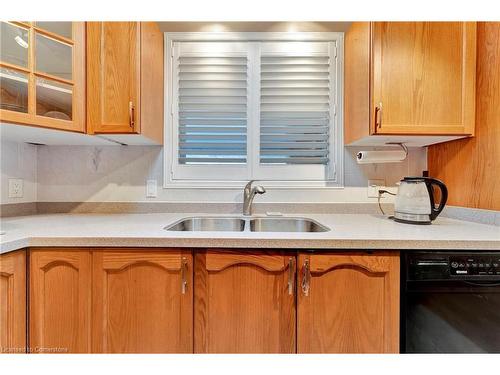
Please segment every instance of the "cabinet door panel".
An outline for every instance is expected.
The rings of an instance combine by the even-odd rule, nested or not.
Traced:
[[[302,286],[298,296],[298,353],[384,353],[399,352],[399,254],[301,254],[298,259],[301,269],[300,281]]]
[[[162,251],[129,250],[119,251],[106,250],[93,252],[94,301],[93,306],[94,317],[93,338],[93,351],[99,353],[192,353],[192,256],[190,252],[174,250]]]
[[[2,23],[2,29],[6,24],[10,31],[17,29],[19,36],[2,45],[0,60],[2,67],[0,71],[1,85],[0,96],[0,117],[3,121],[42,127],[79,132],[86,132],[86,114],[85,105],[86,101],[85,36],[86,27],[85,22],[41,23],[49,29],[39,29],[39,23],[28,24],[23,21],[22,26]],[[57,23],[56,30],[66,35],[51,32]],[[20,48],[24,51],[20,57],[16,51]]]
[[[270,254],[258,253],[245,254],[209,251],[195,255],[195,352],[201,353],[295,353],[295,258],[277,253]]]
[[[26,253],[23,249],[22,250],[0,256],[0,353],[26,353]]]
[[[44,250],[30,250],[30,346],[34,352],[58,353],[59,352],[90,353],[90,319],[91,297],[91,260],[90,252],[85,250]]]
[[[89,131],[99,133],[136,133],[139,129],[138,123],[140,116],[139,90],[140,78],[140,22],[88,22],[87,27],[87,70],[88,78],[87,82],[88,118]]]
[[[475,23],[453,22],[377,22],[372,24],[373,32],[372,38],[373,68],[372,76],[373,84],[373,97],[372,110],[375,127],[372,131],[378,134],[404,133],[411,134],[469,134],[473,132],[475,107],[475,75],[476,57],[475,42],[476,28]]]

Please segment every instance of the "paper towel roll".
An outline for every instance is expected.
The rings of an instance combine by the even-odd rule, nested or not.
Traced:
[[[381,163],[402,162],[406,157],[406,152],[402,150],[395,150],[393,151],[362,151],[358,152],[357,157],[357,164]]]

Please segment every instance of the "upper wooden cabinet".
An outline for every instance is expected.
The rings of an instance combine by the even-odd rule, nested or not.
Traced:
[[[364,23],[352,23],[346,35],[345,52],[345,143],[350,144],[370,136],[399,135],[414,135],[435,136],[439,135],[464,136],[473,135],[475,120],[476,33],[476,24],[472,22],[386,22]]]
[[[0,88],[0,122],[7,122],[80,132],[85,132],[85,22],[0,22]]]
[[[107,134],[107,137],[128,144],[163,143],[163,36],[155,22],[87,22],[87,124],[89,134]]]
[[[194,341],[194,353],[295,353],[295,256],[288,256],[278,252],[271,253],[253,252],[224,252],[208,251],[204,253],[198,253],[195,258]]]
[[[8,254],[0,255],[0,353],[26,353],[26,338],[27,334],[26,327],[27,316],[26,309],[26,250],[21,250]]]
[[[360,253],[300,254],[298,258],[299,278],[297,336],[297,353],[398,353],[399,346],[399,253],[379,253],[372,254]]]
[[[138,249],[116,250],[97,250],[93,252],[93,352],[98,353],[192,353],[193,347],[193,287],[192,283],[193,265],[191,252],[172,249],[167,251]]]

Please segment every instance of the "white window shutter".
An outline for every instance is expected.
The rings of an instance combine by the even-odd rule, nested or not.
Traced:
[[[260,71],[260,164],[329,164],[330,97],[330,57],[327,43],[283,43],[264,43],[261,53]]]
[[[246,56],[232,56],[222,50],[219,54],[216,50],[207,56],[206,47],[203,54],[195,55],[190,53],[180,54],[174,64],[177,64],[178,80],[178,160],[180,164],[247,163],[247,78],[248,64]]]
[[[182,40],[172,40],[167,66],[171,73],[167,89],[167,100],[171,107],[170,142],[166,148],[168,182],[182,187],[183,180],[215,187],[224,182],[239,182],[251,179],[291,183],[297,186],[321,186],[338,182],[342,172],[341,131],[342,109],[337,101],[341,83],[337,79],[342,73],[337,58],[337,52],[342,59],[342,43],[338,51],[337,35],[326,35],[314,40],[286,41],[271,33],[267,40],[259,40],[259,34],[242,34],[227,36],[216,35],[212,40],[205,40],[198,34],[188,35],[180,34]]]

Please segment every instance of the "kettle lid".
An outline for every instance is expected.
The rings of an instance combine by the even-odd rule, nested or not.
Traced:
[[[409,177],[405,177],[400,181],[403,182],[425,182],[425,178],[423,177],[411,176]]]

